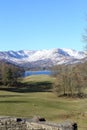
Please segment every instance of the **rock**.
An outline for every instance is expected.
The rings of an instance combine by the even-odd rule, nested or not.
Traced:
[[[34,116],[32,120],[32,121],[37,122],[41,122],[46,121],[46,119],[42,117],[36,116]]]

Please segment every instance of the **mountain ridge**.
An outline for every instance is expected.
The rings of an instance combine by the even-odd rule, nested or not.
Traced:
[[[36,50],[26,50],[12,51],[14,50],[8,51],[0,51],[0,60],[5,60],[11,63],[13,63],[20,66],[25,67],[31,68],[34,67],[41,67],[39,66],[46,67],[50,67],[54,65],[63,64],[67,64],[76,63],[80,61],[81,59],[85,58],[85,53],[82,51],[77,51],[72,49],[62,48],[63,49],[59,48],[55,48],[53,49]]]

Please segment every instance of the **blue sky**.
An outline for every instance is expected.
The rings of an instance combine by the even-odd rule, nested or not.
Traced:
[[[69,48],[77,50],[83,50],[83,48],[84,44],[82,40],[82,36],[87,25],[86,16],[87,18],[87,0],[0,0],[0,51],[15,50],[39,50],[43,49],[62,48]]]

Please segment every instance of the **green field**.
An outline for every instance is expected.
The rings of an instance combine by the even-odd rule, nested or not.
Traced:
[[[22,87],[23,88],[18,88],[18,92],[15,88],[16,91],[13,91],[14,89],[1,90],[0,93],[0,115],[7,116],[26,117],[31,118],[34,116],[40,116],[46,118],[47,121],[56,122],[58,123],[62,121],[62,122],[68,120],[77,122],[79,127],[79,130],[87,130],[87,99],[71,98],[57,97],[53,92],[49,91],[44,91],[46,87],[46,85],[50,91],[51,88],[48,87],[51,83],[55,81],[55,79],[51,77],[47,76],[30,76],[32,77],[28,77],[22,80],[23,83],[27,83],[27,86]],[[45,84],[41,86],[41,82]],[[40,86],[42,89],[42,91],[41,92]],[[35,92],[34,89],[38,91]],[[28,84],[29,85],[31,86],[28,87]],[[38,85],[39,87],[39,89],[38,89]],[[33,88],[30,88],[31,87]]]

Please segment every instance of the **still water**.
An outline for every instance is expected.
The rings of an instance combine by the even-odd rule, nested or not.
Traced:
[[[51,75],[51,71],[49,70],[44,70],[40,71],[25,71],[24,76],[24,77],[34,75]]]

